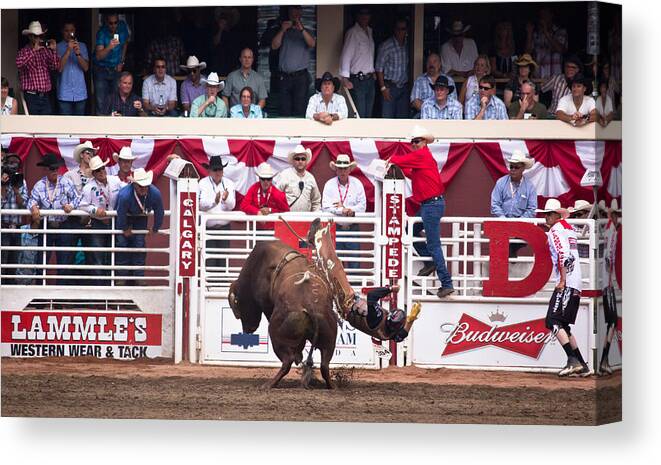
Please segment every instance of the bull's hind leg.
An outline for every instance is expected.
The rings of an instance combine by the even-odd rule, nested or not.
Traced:
[[[294,357],[288,357],[282,360],[282,365],[280,369],[276,375],[271,381],[266,383],[263,387],[266,388],[275,388],[282,378],[283,378],[290,372],[291,366],[294,361]]]
[[[320,370],[323,378],[326,383],[326,389],[333,389],[334,387],[331,381],[329,365],[333,355],[334,351],[334,347],[331,349],[328,348],[324,349],[320,349],[321,355],[321,359]]]

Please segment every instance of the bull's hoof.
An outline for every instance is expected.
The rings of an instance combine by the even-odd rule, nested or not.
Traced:
[[[330,390],[334,390],[335,388],[335,386],[331,383],[326,383],[326,389]]]
[[[269,390],[275,388],[276,384],[275,385],[272,381],[268,381],[259,386],[259,389],[264,391]]]

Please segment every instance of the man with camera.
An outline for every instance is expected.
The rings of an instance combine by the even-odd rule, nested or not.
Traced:
[[[31,115],[47,115],[52,113],[49,96],[52,86],[49,72],[58,69],[59,61],[55,48],[56,44],[54,39],[43,40],[47,30],[43,30],[39,21],[32,21],[26,29],[22,31],[22,35],[27,36],[29,41],[18,53],[16,57],[16,63],[19,73],[21,87],[28,110]]]
[[[127,49],[129,35],[128,28],[124,22],[119,20],[119,15],[115,13],[106,14],[105,22],[107,23],[97,32],[96,38],[95,53],[93,58],[94,70],[94,88],[96,103],[96,113],[100,115],[107,96],[116,88],[119,74],[123,71]]]
[[[2,164],[2,171],[1,190],[0,197],[2,210],[25,209],[28,199],[28,193],[27,186],[21,171],[21,161],[19,156],[15,154],[9,154],[5,155],[3,151]],[[1,218],[1,225],[2,229],[10,229],[18,231],[22,221],[21,215],[11,215],[3,213]],[[0,236],[2,246],[20,246],[20,234],[11,232],[3,232]],[[18,252],[11,250],[2,250],[1,261],[4,264],[17,264]],[[11,268],[2,270],[2,274],[15,274],[15,269]],[[7,280],[3,279],[3,284],[13,284],[13,280]]]
[[[71,21],[66,21],[63,26],[62,33],[64,39],[57,44],[57,54],[60,59],[58,69],[60,76],[57,93],[60,115],[84,115],[87,96],[85,74],[89,69],[89,59],[87,45],[77,40],[75,24]]]

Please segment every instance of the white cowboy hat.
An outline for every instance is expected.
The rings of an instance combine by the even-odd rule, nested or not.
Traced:
[[[293,158],[297,155],[305,155],[308,163],[311,159],[312,153],[310,149],[309,148],[307,149],[300,144],[298,144],[293,151],[289,152],[288,157],[289,163],[293,165]]]
[[[26,29],[22,30],[22,35],[30,35],[30,34],[38,36],[44,35],[47,31],[47,29],[43,30],[40,22],[38,21],[33,21],[29,23],[28,29]]]
[[[560,201],[554,198],[551,198],[546,201],[544,209],[535,209],[536,213],[550,213],[554,212],[560,214],[564,219],[569,215],[569,211],[565,208],[561,207]]]
[[[356,162],[350,159],[349,155],[345,154],[338,154],[336,161],[331,161],[329,165],[332,170],[335,171],[339,168],[348,168],[351,170],[356,167]]]
[[[507,160],[508,164],[516,164],[523,163],[526,170],[532,167],[535,161],[520,150],[515,149]]]
[[[145,187],[151,185],[153,180],[153,171],[147,171],[146,172],[144,168],[140,168],[134,171],[133,177],[133,181],[139,185]]]
[[[206,79],[202,79],[201,81],[208,86],[219,86],[219,91],[223,90],[225,86],[225,82],[224,81],[220,81],[218,74],[215,72],[211,72]]]
[[[453,35],[459,35],[464,33],[468,31],[471,27],[472,26],[468,25],[464,26],[462,21],[460,20],[454,20],[450,28],[446,28],[446,31]]]
[[[97,147],[93,147],[93,146],[92,142],[88,140],[88,141],[78,145],[74,148],[73,155],[75,161],[79,164],[81,163],[81,153],[85,150],[91,150],[94,152],[98,152],[99,148]]]
[[[113,153],[113,159],[116,163],[119,159],[126,160],[134,160],[138,158],[134,156],[133,157],[132,152],[130,146],[126,146],[121,148],[119,154],[115,153]]]
[[[569,212],[572,213],[579,211],[587,210],[591,210],[592,206],[588,201],[582,200],[578,199],[580,200],[576,200],[574,206],[569,208]]]
[[[425,139],[428,143],[432,143],[436,138],[427,130],[421,126],[415,125],[413,128],[409,139],[412,140],[417,138],[421,138]]]
[[[108,160],[104,161],[98,156],[93,156],[95,157],[92,157],[89,163],[90,171],[94,171],[103,167],[107,165],[109,162]]]
[[[180,65],[180,69],[187,69],[200,68],[200,70],[202,70],[206,68],[206,62],[200,62],[196,56],[192,55],[187,58],[187,61],[185,65]]]
[[[264,162],[257,167],[256,174],[259,179],[272,179],[275,175],[276,174],[273,169],[268,163]]]

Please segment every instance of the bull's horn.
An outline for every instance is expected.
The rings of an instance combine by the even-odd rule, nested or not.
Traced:
[[[231,308],[236,319],[241,319],[240,308],[239,310],[238,300],[235,295],[233,291],[230,291],[229,295],[228,296],[228,302]]]

